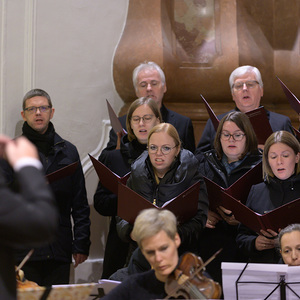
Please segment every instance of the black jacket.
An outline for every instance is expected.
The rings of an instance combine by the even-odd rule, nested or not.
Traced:
[[[269,183],[266,181],[262,183],[252,186],[247,201],[246,205],[254,211],[258,213],[263,214],[299,198],[300,192],[300,174],[291,176],[289,179],[284,180],[280,180],[276,178],[271,178]],[[239,247],[244,254],[246,258],[252,262],[265,263],[278,263],[280,255],[277,249],[271,249],[260,251],[256,250],[255,245],[255,240],[258,235],[247,227],[241,224],[239,227],[237,239],[237,243]],[[300,221],[300,215],[299,217],[299,223]]]
[[[110,151],[106,151],[102,152],[98,159],[101,162],[109,168],[113,172],[122,177],[130,171],[131,166],[132,162],[142,154],[146,149],[147,145],[140,144],[136,139],[131,142],[130,143],[126,134],[121,140],[120,149],[115,149]],[[104,216],[115,216],[117,213],[117,196],[108,190],[99,182],[97,189],[94,196],[94,206],[98,213]]]
[[[172,124],[176,129],[182,142],[183,148],[187,149],[194,153],[195,149],[195,144],[194,131],[191,119],[187,117],[175,112],[168,109],[162,104],[161,110],[162,120],[164,122]],[[112,150],[116,148],[117,141],[117,137],[113,129],[111,129],[108,143],[104,151]],[[119,119],[124,129],[126,129],[126,119],[127,115],[122,115]]]
[[[199,253],[203,260],[205,261],[211,257],[215,252],[221,248],[224,250],[206,267],[208,272],[215,280],[221,284],[222,280],[221,265],[222,262],[239,261],[240,257],[237,246],[235,241],[237,233],[237,226],[230,225],[222,220],[217,223],[215,229],[205,228],[200,237]],[[211,150],[204,153],[199,153],[195,155],[200,162],[200,172],[206,177],[216,183],[223,188],[227,188],[233,184],[242,176],[260,162],[262,158],[258,151],[256,153],[247,155],[241,163],[229,174],[227,174],[226,170],[221,160],[218,159],[215,150]]]
[[[198,212],[192,219],[178,226],[178,230],[181,240],[180,250],[190,251],[197,243],[200,234],[206,223],[208,207],[208,199],[205,184],[203,178],[198,169],[199,163],[193,154],[189,150],[182,149],[177,158],[170,167],[170,169],[161,180],[159,184],[156,183],[151,163],[146,150],[132,165],[131,170],[131,175],[127,183],[130,188],[152,203],[155,197],[157,206],[161,207],[165,202],[177,196],[199,180],[201,181],[201,185],[199,195]]]
[[[59,261],[71,263],[73,253],[89,254],[90,240],[90,218],[89,220],[90,210],[87,199],[84,176],[78,152],[75,146],[69,142],[63,139],[55,132],[54,141],[53,152],[47,157],[39,151],[39,155],[46,175],[65,167],[74,162],[79,162],[78,166],[75,172],[71,175],[53,182],[50,185],[55,197],[59,213],[59,227],[58,234],[54,242],[47,246],[36,249],[30,259],[31,261],[35,261],[53,259]],[[18,261],[22,260],[29,250],[20,251],[17,257]],[[74,223],[72,224],[70,215]]]
[[[39,246],[46,243],[54,238],[57,227],[58,214],[56,209],[53,195],[43,176],[42,172],[31,166],[26,166],[15,174],[21,190],[17,193],[10,190],[7,186],[3,176],[0,173],[0,268],[0,298],[7,300],[16,299],[16,280],[14,254],[14,249],[26,246],[29,247]]]
[[[221,160],[218,159],[215,150],[211,150],[204,153],[199,153],[195,154],[196,158],[200,161],[200,167],[199,169],[202,175],[206,177],[216,183],[223,188],[227,188],[237,181],[238,179],[255,166],[262,160],[262,156],[258,152],[254,154],[250,154],[246,156],[242,163],[237,167],[229,174],[227,174],[226,170]]]
[[[136,274],[129,277],[123,282],[106,295],[102,300],[117,300],[115,299],[122,300],[142,300],[161,299],[165,299],[166,295],[164,288],[164,283],[158,280],[155,275],[154,270],[149,270],[151,271],[140,273],[142,274]]]
[[[199,142],[197,146],[196,153],[201,152],[205,152],[210,150],[214,148],[214,140],[216,133],[216,132],[212,123],[211,119],[210,118],[207,122]],[[288,131],[294,135],[290,119],[286,116],[266,110],[267,115],[273,132],[277,131],[282,130]],[[224,116],[228,114],[230,112],[227,112],[217,116],[220,121]],[[236,107],[235,109],[230,111],[231,112],[235,111],[239,111]]]
[[[118,235],[116,229],[116,221],[115,217],[117,213],[117,196],[104,187],[99,183],[94,198],[94,206],[97,212],[103,216],[112,216],[109,231],[106,242],[104,257],[102,278],[107,278],[116,271],[125,265],[129,244],[121,240]],[[130,167],[133,161],[146,149],[146,145],[141,144],[136,140],[129,142],[127,135],[122,137],[121,142],[120,149],[102,152],[99,157],[99,161],[106,165],[109,169],[121,177],[130,171]]]

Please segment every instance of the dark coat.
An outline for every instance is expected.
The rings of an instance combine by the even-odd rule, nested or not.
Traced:
[[[271,178],[269,183],[266,181],[262,183],[252,186],[247,201],[246,205],[254,211],[258,213],[263,214],[299,198],[300,192],[300,174],[291,176],[288,180],[280,180],[276,178]],[[246,260],[249,260],[254,263],[278,263],[280,256],[278,249],[271,249],[260,251],[256,250],[255,245],[255,240],[258,235],[247,227],[241,224],[238,229],[237,244],[245,256]],[[300,223],[300,216],[299,221]]]
[[[115,217],[117,213],[117,196],[108,190],[99,182],[94,198],[94,206],[98,213],[104,216],[112,216],[110,226],[105,248],[103,268],[102,278],[107,278],[116,271],[125,265],[129,244],[121,240],[118,235],[116,229],[116,221]],[[121,140],[120,149],[104,152],[99,156],[99,160],[109,168],[113,172],[122,177],[130,171],[131,163],[146,149],[146,145],[142,145],[136,140],[129,142],[126,134]]]
[[[238,248],[235,240],[237,233],[237,226],[230,225],[224,221],[219,221],[214,229],[205,228],[200,237],[200,244],[199,251],[201,258],[205,261],[211,257],[215,252],[221,248],[224,250],[206,267],[207,271],[213,278],[215,280],[221,284],[222,280],[221,263],[224,262],[237,261],[241,260],[238,252]],[[221,160],[218,159],[215,150],[212,150],[202,153],[195,156],[200,160],[200,171],[202,175],[208,178],[223,188],[227,188],[236,182],[237,180],[260,162],[262,158],[259,152],[246,156],[242,163],[233,170],[232,170],[231,174],[227,174],[226,170]]]
[[[216,133],[216,132],[212,123],[211,119],[210,118],[207,122],[199,142],[197,146],[196,153],[201,152],[205,152],[210,150],[214,148],[214,140]],[[267,115],[273,132],[281,130],[284,130],[294,134],[291,123],[290,119],[286,116],[266,110]],[[216,117],[220,120],[226,115],[230,112],[226,112]],[[236,107],[235,109],[230,111],[231,112],[235,111],[239,111]]]
[[[164,288],[164,283],[160,281],[156,278],[154,270],[152,270],[140,274],[136,274],[129,277],[123,282],[115,288],[102,299],[105,300],[110,300],[108,299],[115,300],[115,299],[122,300],[144,300],[161,299],[165,299],[166,295]]]
[[[90,221],[89,217],[90,211],[89,205],[87,200],[84,175],[82,169],[78,152],[75,146],[69,142],[63,139],[55,132],[54,141],[53,153],[46,157],[43,153],[39,152],[40,158],[46,175],[56,171],[75,162],[79,162],[78,166],[73,174],[62,179],[52,182],[50,185],[54,194],[59,212],[59,227],[58,234],[54,242],[47,246],[36,249],[30,259],[32,261],[38,261],[52,259],[58,261],[71,263],[72,257],[72,253],[89,254],[90,240]],[[29,250],[19,252],[17,257],[19,262]],[[72,229],[71,214],[74,224]]]
[[[203,229],[206,223],[208,208],[208,201],[206,187],[202,176],[199,172],[199,163],[195,157],[190,151],[183,149],[171,166],[170,169],[160,181],[157,185],[152,167],[147,150],[132,164],[131,171],[131,175],[126,184],[136,192],[152,203],[156,198],[156,205],[160,207],[166,202],[177,196],[198,181],[201,182],[198,205],[198,210],[195,216],[188,221],[177,226],[178,232],[181,239],[181,244],[178,250],[180,255],[185,252],[197,252],[200,233]],[[138,247],[133,253],[128,266],[128,270],[124,276],[117,272],[110,278],[114,280],[122,280],[130,274],[143,272],[150,269],[150,266]],[[127,239],[133,227],[126,221],[119,218],[117,226],[118,232],[123,241]]]
[[[147,150],[132,164],[131,171],[131,175],[127,183],[130,188],[152,203],[154,198],[156,201],[156,205],[160,207],[167,201],[177,196],[199,180],[201,181],[201,185],[199,195],[198,210],[196,215],[190,220],[184,223],[178,225],[178,230],[181,240],[181,245],[179,250],[190,251],[194,248],[197,243],[200,233],[203,229],[206,223],[208,207],[208,201],[206,187],[203,178],[198,169],[199,163],[192,153],[188,150],[182,149],[179,154],[177,159],[173,163],[168,171],[158,184],[156,183],[155,178]]]
[[[161,111],[163,122],[169,123],[173,125],[176,129],[182,142],[182,147],[193,152],[195,151],[195,144],[194,131],[191,119],[168,109],[162,104]],[[117,136],[112,128],[111,130],[108,143],[104,151],[112,150],[116,148],[117,140]],[[123,128],[126,130],[126,119],[127,115],[124,115],[119,118]]]
[[[262,156],[258,152],[254,154],[247,155],[243,162],[237,167],[229,174],[227,174],[226,170],[221,160],[218,159],[215,150],[211,150],[204,153],[199,153],[194,156],[199,160],[200,164],[200,169],[201,174],[216,183],[223,188],[227,188],[237,181],[238,179],[255,166],[262,160]]]
[[[8,189],[3,176],[0,173],[0,192],[1,190],[0,205],[0,298],[7,300],[16,299],[16,280],[14,254],[13,249],[25,246],[30,247],[39,246],[46,243],[54,238],[58,216],[54,201],[54,197],[45,180],[41,172],[34,167],[27,167],[23,168],[15,174],[20,187],[20,193],[15,193]]]

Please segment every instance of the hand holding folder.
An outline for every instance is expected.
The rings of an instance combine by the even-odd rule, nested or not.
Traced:
[[[113,193],[117,195],[118,195],[118,182],[124,183],[125,185],[130,175],[130,171],[125,175],[122,177],[113,172],[107,167],[102,163],[89,154],[89,156],[92,162],[99,179],[102,185]]]
[[[186,190],[180,194],[176,197],[167,201],[161,208],[147,200],[137,193],[125,185],[119,182],[118,191],[118,216],[132,224],[134,223],[135,219],[141,210],[151,208],[163,209],[167,209],[173,212],[177,218],[178,222],[182,223],[190,219],[197,214],[198,206],[198,200],[200,188],[200,180]]]
[[[49,184],[50,183],[51,183],[58,180],[66,177],[73,174],[75,171],[78,165],[78,161],[69,165],[58,170],[47,175],[46,174],[46,178]]]
[[[231,209],[236,219],[249,228],[254,231],[258,233],[262,230],[272,229],[277,232],[281,229],[285,228],[287,225],[300,222],[300,198],[290,202],[273,210],[269,212],[264,214],[260,214],[253,211],[245,205],[237,200],[233,197],[225,192],[223,196],[224,197],[229,209]]]

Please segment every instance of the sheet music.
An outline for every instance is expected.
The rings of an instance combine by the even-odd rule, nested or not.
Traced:
[[[239,280],[238,289],[236,292],[236,282],[244,267],[245,267],[245,263],[224,263],[223,261],[222,266],[223,290],[225,300],[229,299],[250,300],[258,299],[261,300],[266,298],[276,287],[280,281],[282,275],[290,289],[286,287],[286,300],[300,299],[291,291],[291,289],[299,295],[300,295],[300,267],[290,267],[284,264],[249,264]],[[269,296],[268,300],[280,300],[280,288],[278,288]],[[238,299],[237,297],[237,293],[238,291]]]

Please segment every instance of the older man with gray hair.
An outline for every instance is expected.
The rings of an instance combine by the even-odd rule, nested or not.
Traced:
[[[233,100],[236,106],[232,111],[236,110],[245,113],[259,107],[263,93],[263,84],[260,71],[255,67],[249,65],[245,65],[237,68],[232,72],[229,78],[229,83]],[[196,150],[198,152],[205,152],[212,149],[216,132],[210,118],[207,122]],[[288,117],[283,115],[266,110],[267,115],[273,132],[281,130],[285,130],[293,133],[291,121]],[[228,112],[220,115],[217,117],[220,121]]]
[[[193,126],[190,118],[170,110],[163,104],[163,99],[164,95],[167,90],[167,87],[164,73],[160,66],[153,62],[150,61],[139,64],[133,71],[133,83],[137,97],[148,97],[153,99],[157,104],[161,112],[163,121],[171,124],[177,129],[184,148],[194,152],[195,148],[195,143]],[[110,132],[110,138],[105,150],[112,150],[116,148],[117,144],[117,136],[112,129]],[[126,129],[126,115],[119,118],[119,119],[124,129]]]

